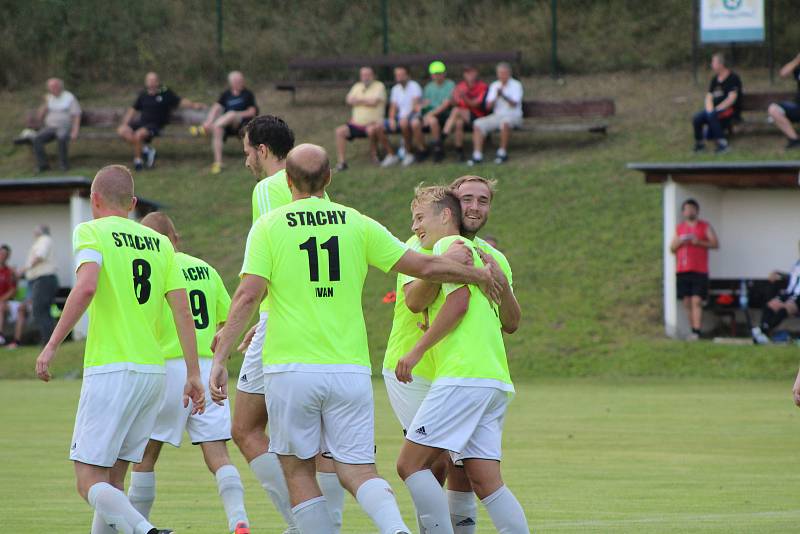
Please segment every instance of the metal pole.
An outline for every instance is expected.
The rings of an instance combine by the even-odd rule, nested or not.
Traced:
[[[692,15],[692,68],[694,83],[698,84],[697,64],[698,58],[698,43],[699,21],[698,23],[699,15],[699,7],[698,0],[693,0],[692,5],[693,12]]]
[[[389,53],[389,38],[388,34],[389,30],[388,25],[388,0],[382,0],[381,3],[382,25],[383,33],[383,41],[382,45],[383,50],[383,54],[386,55]]]
[[[217,18],[217,46],[219,55],[222,56],[223,54],[223,9],[222,0],[217,0],[216,4]]]
[[[554,79],[558,77],[558,64],[557,41],[557,0],[552,0],[551,7],[551,18],[552,16],[551,24],[551,75]]]
[[[774,65],[774,0],[767,0],[768,18],[768,22],[769,26],[767,30],[768,32],[768,62],[770,78],[770,84],[774,85],[775,80]]]

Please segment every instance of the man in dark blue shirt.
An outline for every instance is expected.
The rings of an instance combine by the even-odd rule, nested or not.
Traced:
[[[136,170],[141,170],[145,164],[142,157],[146,157],[146,166],[151,169],[155,163],[156,151],[149,143],[169,121],[171,112],[178,107],[184,108],[201,109],[206,106],[180,97],[167,87],[161,85],[158,75],[154,72],[148,72],[145,78],[145,87],[139,94],[133,104],[126,112],[117,131],[120,136],[134,147],[134,166]],[[133,118],[138,111],[139,117]]]
[[[739,97],[742,92],[742,82],[738,75],[727,66],[724,55],[720,53],[712,55],[711,66],[713,72],[708,91],[705,96],[704,109],[693,116],[693,121],[695,144],[694,151],[699,152],[705,149],[704,139],[710,139],[715,141],[717,146],[715,152],[720,153],[728,151],[728,142],[724,135],[724,130],[729,124],[732,118],[737,115],[739,107]]]
[[[238,136],[240,130],[249,120],[259,113],[254,94],[245,87],[245,80],[243,74],[238,71],[232,71],[228,76],[229,87],[221,94],[217,102],[212,106],[204,123],[201,132],[212,132],[212,146],[214,157],[214,161],[211,168],[211,174],[219,174],[222,169],[222,155],[223,145],[228,136]]]

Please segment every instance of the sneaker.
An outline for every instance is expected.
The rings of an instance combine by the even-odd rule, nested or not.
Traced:
[[[133,161],[134,165],[134,169],[137,171],[141,171],[143,168],[143,164],[142,159],[136,157]]]
[[[502,164],[506,162],[508,158],[508,154],[502,154],[504,155],[497,154],[494,160],[495,165],[496,164]]]
[[[700,338],[699,334],[692,332],[686,336],[685,340],[689,342],[694,342],[699,340]]]
[[[478,165],[483,163],[483,159],[481,158],[471,158],[465,163],[470,167]]]
[[[761,345],[769,344],[770,342],[769,337],[765,334],[763,332],[759,327],[753,327],[751,331],[754,344]]]
[[[204,136],[206,135],[206,131],[204,127],[202,126],[190,126],[189,128],[189,132],[191,136],[195,137]]]
[[[215,162],[211,166],[210,170],[211,174],[215,174],[213,175],[220,174],[222,171],[222,164]]]
[[[19,346],[19,342],[15,340],[5,346],[6,349],[11,350],[17,349]]]
[[[337,172],[341,172],[347,170],[349,167],[347,163],[345,162],[341,162],[336,165],[335,169]]]
[[[789,344],[792,339],[788,331],[783,330],[775,333],[771,338],[771,342],[777,344]]]
[[[800,148],[800,138],[796,139],[792,139],[788,140],[788,141],[785,148],[788,149],[796,149]]]
[[[456,151],[457,158],[459,162],[465,162],[466,158],[465,153],[463,147],[458,147],[457,146]]]
[[[694,152],[696,153],[705,151],[706,147],[704,143],[698,142],[700,143],[696,143],[693,149]]]
[[[151,170],[154,166],[157,153],[156,149],[154,147],[146,145],[144,150],[144,154],[146,159],[146,167]]]
[[[715,154],[723,154],[728,152],[730,148],[729,144],[725,143],[726,144],[718,144],[715,150]]]
[[[402,160],[402,165],[403,167],[407,167],[413,164],[417,159],[414,154],[409,154],[405,155],[407,156]]]
[[[38,166],[36,171],[37,173],[41,173],[49,171],[51,169],[49,165],[44,165],[46,166]]]
[[[415,153],[415,161],[419,162],[423,162],[424,161],[428,158],[430,154],[430,153],[428,149]]]
[[[5,345],[7,341],[5,337],[0,334],[0,345]]]
[[[398,156],[393,154],[387,154],[380,163],[381,168],[387,168],[397,164],[401,161]]]
[[[248,525],[245,522],[242,521],[238,522],[234,531],[233,534],[250,534],[250,530]]]
[[[440,147],[438,147],[434,149],[433,154],[433,162],[438,163],[442,162],[445,156],[444,150]]]

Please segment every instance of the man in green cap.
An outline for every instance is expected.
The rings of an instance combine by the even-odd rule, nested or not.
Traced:
[[[431,62],[428,69],[432,80],[424,87],[422,105],[422,118],[412,122],[416,146],[424,146],[424,140],[423,127],[429,128],[432,138],[433,157],[436,162],[441,161],[444,156],[441,132],[443,127],[449,116],[452,100],[452,94],[456,84],[451,80],[446,78],[446,65],[439,60]],[[413,156],[409,163],[404,160],[404,165],[408,165],[414,161]],[[418,155],[423,159],[427,156],[426,152]]]

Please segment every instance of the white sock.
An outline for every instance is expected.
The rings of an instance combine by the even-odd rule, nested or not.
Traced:
[[[335,530],[325,497],[320,496],[301,503],[291,509],[299,529],[302,534],[334,534]]]
[[[447,500],[440,484],[429,469],[416,472],[406,479],[405,483],[408,488],[417,511],[418,516],[424,527],[429,534],[449,534],[453,532]]]
[[[393,491],[388,483],[383,478],[372,478],[363,483],[356,492],[356,499],[378,528],[381,534],[395,534],[399,532],[412,532],[404,523],[397,504]]]
[[[477,502],[474,492],[464,492],[448,490],[447,493],[449,510],[454,532],[456,534],[475,534],[477,523]]]
[[[124,493],[106,482],[101,482],[93,485],[88,492],[88,502],[105,520],[108,525],[125,534],[147,534],[153,527],[132,505]]]
[[[497,155],[502,157],[507,155],[507,153],[506,149],[502,148],[498,148],[496,153]]]
[[[481,160],[483,157],[482,152],[478,151],[473,151],[472,159],[475,160]]]
[[[504,485],[495,492],[481,501],[485,507],[493,523],[499,534],[529,534],[530,530],[523,509],[518,501],[511,491]]]
[[[232,533],[239,522],[243,522],[249,526],[249,521],[246,512],[244,502],[244,490],[240,475],[235,466],[231,465],[224,465],[217,470],[215,476],[219,492],[228,519],[229,529]]]
[[[340,482],[337,473],[318,472],[317,477],[320,488],[325,498],[336,529],[335,532],[338,534],[342,526],[345,495],[345,491]]]
[[[108,525],[102,515],[96,511],[94,513],[92,526],[91,529],[91,534],[116,534],[118,531]]]
[[[155,476],[154,472],[134,472],[131,473],[130,484],[128,492],[128,498],[135,509],[146,518],[148,519],[155,499],[156,486]]]
[[[288,489],[280,463],[276,454],[272,453],[265,453],[252,460],[249,465],[252,471],[264,489],[268,494],[274,505],[279,512],[284,518],[289,528],[296,528],[296,523],[291,508]]]

